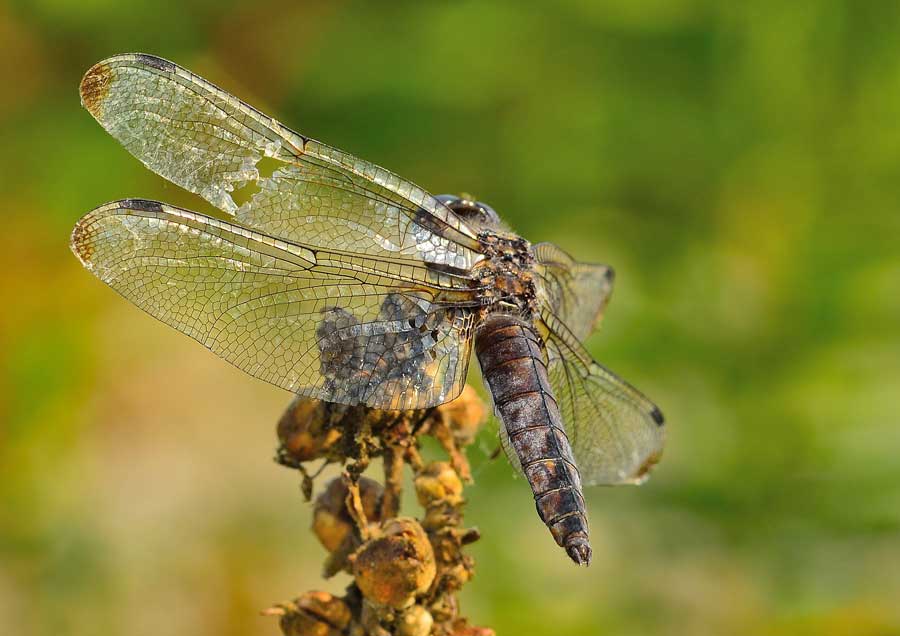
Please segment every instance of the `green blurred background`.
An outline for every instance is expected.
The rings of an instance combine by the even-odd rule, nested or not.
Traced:
[[[437,193],[468,191],[489,202],[527,239],[556,241],[581,259],[612,263],[619,276],[602,334],[588,343],[596,356],[650,394],[668,415],[670,440],[664,460],[646,487],[589,491],[595,561],[589,569],[574,568],[536,517],[527,485],[503,462],[479,457],[467,518],[485,537],[471,548],[479,573],[463,595],[464,612],[503,635],[792,634],[900,635],[900,39],[900,3],[863,0],[720,2],[712,0],[570,0],[533,8],[518,2],[325,3],[200,1],[167,8],[156,2],[38,0],[0,4],[0,177],[4,199],[0,263],[0,633],[32,635],[275,635],[278,627],[257,610],[309,588],[342,589],[348,579],[319,580],[323,551],[307,532],[311,509],[300,500],[295,476],[273,464],[274,425],[290,395],[241,374],[194,343],[138,311],[84,271],[67,249],[69,230],[80,215],[105,201],[136,195],[209,211],[203,202],[141,168],[79,105],[77,83],[90,64],[118,52],[141,51],[165,56],[203,75],[307,134],[385,166]]]

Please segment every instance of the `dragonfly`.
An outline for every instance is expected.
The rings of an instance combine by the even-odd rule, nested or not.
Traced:
[[[531,486],[538,514],[559,546],[578,564],[590,564],[591,549],[583,486],[641,483],[661,455],[665,438],[663,413],[639,391],[593,359],[583,342],[599,325],[612,291],[614,276],[610,266],[579,262],[553,243],[530,243],[510,230],[490,205],[461,196],[434,195],[389,171],[292,130],[197,75],[169,61],[146,54],[120,54],[89,68],[80,85],[81,103],[109,134],[153,172],[208,201],[227,216],[227,221],[156,201],[129,198],[101,205],[78,220],[71,236],[71,249],[90,272],[141,309],[192,338],[246,373],[300,395],[329,402],[388,410],[425,409],[453,400],[463,390],[473,350],[498,419],[502,448]]]

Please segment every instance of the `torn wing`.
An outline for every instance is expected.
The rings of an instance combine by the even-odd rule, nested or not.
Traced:
[[[362,404],[381,409],[414,409],[437,405],[458,396],[465,382],[472,333],[471,294],[464,280],[441,271],[291,243],[196,213],[151,201],[132,199],[107,204],[87,214],[76,224],[71,243],[72,250],[92,273],[148,313],[188,335],[249,374],[302,395],[345,404]]]
[[[151,170],[180,186],[199,195],[246,226],[283,239],[322,247],[431,263],[467,270],[481,258],[475,234],[441,203],[419,187],[378,166],[296,133],[216,86],[167,60],[145,54],[124,54],[97,63],[85,74],[80,87],[82,103],[105,129]]]
[[[607,485],[641,483],[661,456],[665,439],[664,418],[659,409],[639,391],[610,371],[593,360],[572,332],[553,315],[545,314],[542,318],[540,328],[545,341],[550,382],[568,435],[582,480],[585,485]]]
[[[606,265],[577,262],[566,252],[552,243],[539,243],[532,247],[536,259],[537,283],[539,296],[543,304],[569,328],[578,340],[583,341],[599,326],[612,292],[614,277],[614,270]]]

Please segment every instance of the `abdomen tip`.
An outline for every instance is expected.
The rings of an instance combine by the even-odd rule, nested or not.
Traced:
[[[565,546],[566,551],[570,557],[576,564],[586,566],[590,565],[592,553],[591,547],[587,539],[580,537],[576,537]]]

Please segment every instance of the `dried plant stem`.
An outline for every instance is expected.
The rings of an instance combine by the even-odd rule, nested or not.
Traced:
[[[386,449],[383,459],[384,465],[384,493],[381,504],[381,512],[384,518],[396,517],[399,512],[402,489],[402,483],[404,459],[404,452],[395,446],[391,446]]]
[[[284,636],[491,636],[493,630],[471,626],[460,614],[456,594],[474,575],[474,561],[461,549],[479,538],[477,530],[463,528],[463,482],[471,483],[471,472],[463,449],[472,442],[486,415],[484,404],[469,386],[457,400],[428,411],[382,411],[361,407],[348,407],[297,397],[280,420],[278,462],[302,473],[302,490],[307,499],[312,498],[315,477],[305,467],[310,462],[339,463],[345,467],[340,477],[329,481],[316,497],[312,531],[329,553],[322,572],[325,579],[343,570],[354,577],[343,597],[316,590],[266,610],[266,614],[278,616]],[[416,496],[424,511],[419,519],[399,516],[404,464],[413,471]],[[425,463],[418,451],[418,438],[425,434],[435,436],[450,460]],[[381,484],[362,475],[372,460],[381,458],[385,483]]]

